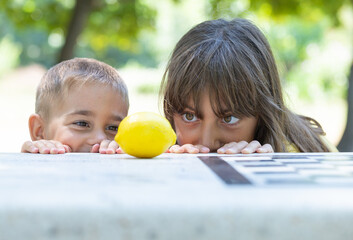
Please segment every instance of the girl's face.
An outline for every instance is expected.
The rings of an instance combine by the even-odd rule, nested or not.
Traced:
[[[254,136],[257,124],[257,118],[254,117],[238,118],[229,111],[225,111],[223,117],[217,117],[213,111],[208,92],[201,95],[200,108],[200,117],[196,116],[195,112],[194,104],[191,100],[188,105],[181,114],[177,113],[173,115],[175,129],[177,137],[177,143],[180,145],[188,144],[197,145],[202,145],[209,148],[212,153],[226,144],[232,142],[246,141],[250,142],[254,140]]]

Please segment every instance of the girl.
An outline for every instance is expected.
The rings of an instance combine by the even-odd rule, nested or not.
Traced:
[[[163,78],[160,93],[163,100],[164,112],[177,134],[177,145],[172,146],[169,151],[175,153],[205,153],[209,152],[228,153],[248,153],[293,152],[327,152],[335,149],[327,143],[323,137],[324,133],[319,123],[311,118],[298,115],[290,111],[284,104],[281,85],[276,65],[269,44],[264,36],[258,28],[247,20],[243,19],[236,19],[229,21],[220,19],[204,22],[194,27],[181,38],[175,47]]]

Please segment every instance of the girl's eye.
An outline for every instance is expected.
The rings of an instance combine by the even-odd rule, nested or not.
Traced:
[[[108,126],[106,129],[106,130],[111,131],[117,132],[118,130],[118,126]]]
[[[89,124],[87,122],[81,121],[77,121],[79,122],[75,122],[74,124],[80,127],[89,127]]]
[[[192,113],[184,113],[182,116],[184,121],[189,122],[194,122],[198,120],[198,118]]]
[[[234,124],[238,122],[239,120],[239,119],[231,115],[227,116],[223,118],[223,122],[229,124]]]

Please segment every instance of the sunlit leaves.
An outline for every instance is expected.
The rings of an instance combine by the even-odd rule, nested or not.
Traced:
[[[323,15],[327,15],[331,18],[335,24],[339,24],[339,19],[337,18],[339,9],[344,5],[352,4],[352,0],[335,0],[333,1],[323,0],[269,0],[265,1],[261,0],[209,0],[209,12],[214,18],[223,17],[241,17],[249,11],[253,11],[259,15],[271,17],[273,19],[283,19],[283,17],[290,15],[295,15],[309,21],[318,21]]]
[[[89,44],[94,50],[101,51],[110,46],[115,46],[125,50],[130,50],[135,51],[139,48],[137,39],[140,31],[144,29],[153,30],[156,12],[141,0],[95,0],[93,9],[87,22],[86,27],[79,40],[82,41],[81,45]],[[62,45],[62,39],[67,33],[67,26],[72,16],[75,0],[16,0],[10,1],[4,0],[0,0],[0,8],[2,8],[7,16],[16,27],[24,30],[30,28],[40,29],[48,32],[48,40],[50,45],[57,47]]]

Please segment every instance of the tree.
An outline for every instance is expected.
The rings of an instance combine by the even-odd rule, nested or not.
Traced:
[[[75,47],[79,38],[84,43],[90,45],[93,49],[102,51],[109,46],[114,46],[126,50],[136,51],[138,47],[138,36],[141,31],[146,29],[153,30],[154,26],[155,10],[146,5],[143,0],[68,0],[64,1],[56,0],[24,0],[14,1],[0,0],[0,7],[15,26],[16,28],[23,29],[30,27],[36,29],[41,29],[49,33],[56,32],[63,33],[65,41],[58,55],[57,62],[71,58],[75,55]]]
[[[76,2],[72,15],[71,20],[67,29],[66,39],[64,44],[61,50],[60,55],[58,61],[59,62],[70,59],[74,56],[74,48],[76,44],[78,38],[82,31],[83,31],[86,24],[88,20],[90,14],[93,9],[95,1],[96,0],[76,0]]]
[[[347,152],[353,152],[353,125],[352,127],[353,119],[353,63],[350,70],[350,74],[348,80],[348,84],[347,103],[348,107],[347,116],[346,127],[343,136],[340,141],[337,147],[340,151]]]
[[[259,14],[264,14],[275,20],[283,20],[283,18],[290,16],[298,16],[308,21],[314,22],[318,22],[322,16],[329,17],[335,26],[341,24],[338,18],[338,13],[341,7],[349,5],[352,9],[353,5],[353,0],[337,0],[333,1],[319,0],[309,0],[305,1],[297,0],[269,0],[265,2],[260,0],[248,0],[249,5],[247,7],[243,7],[243,11],[236,13],[240,16],[249,10],[257,12]],[[337,147],[340,151],[347,152],[353,152],[353,60],[352,62],[348,79],[347,97],[348,111],[346,125],[344,133]],[[232,11],[235,7],[231,7],[237,2],[231,0],[210,0],[210,14],[212,14],[213,18],[217,18],[221,16],[234,15]],[[240,2],[245,3],[246,1],[237,0]]]

